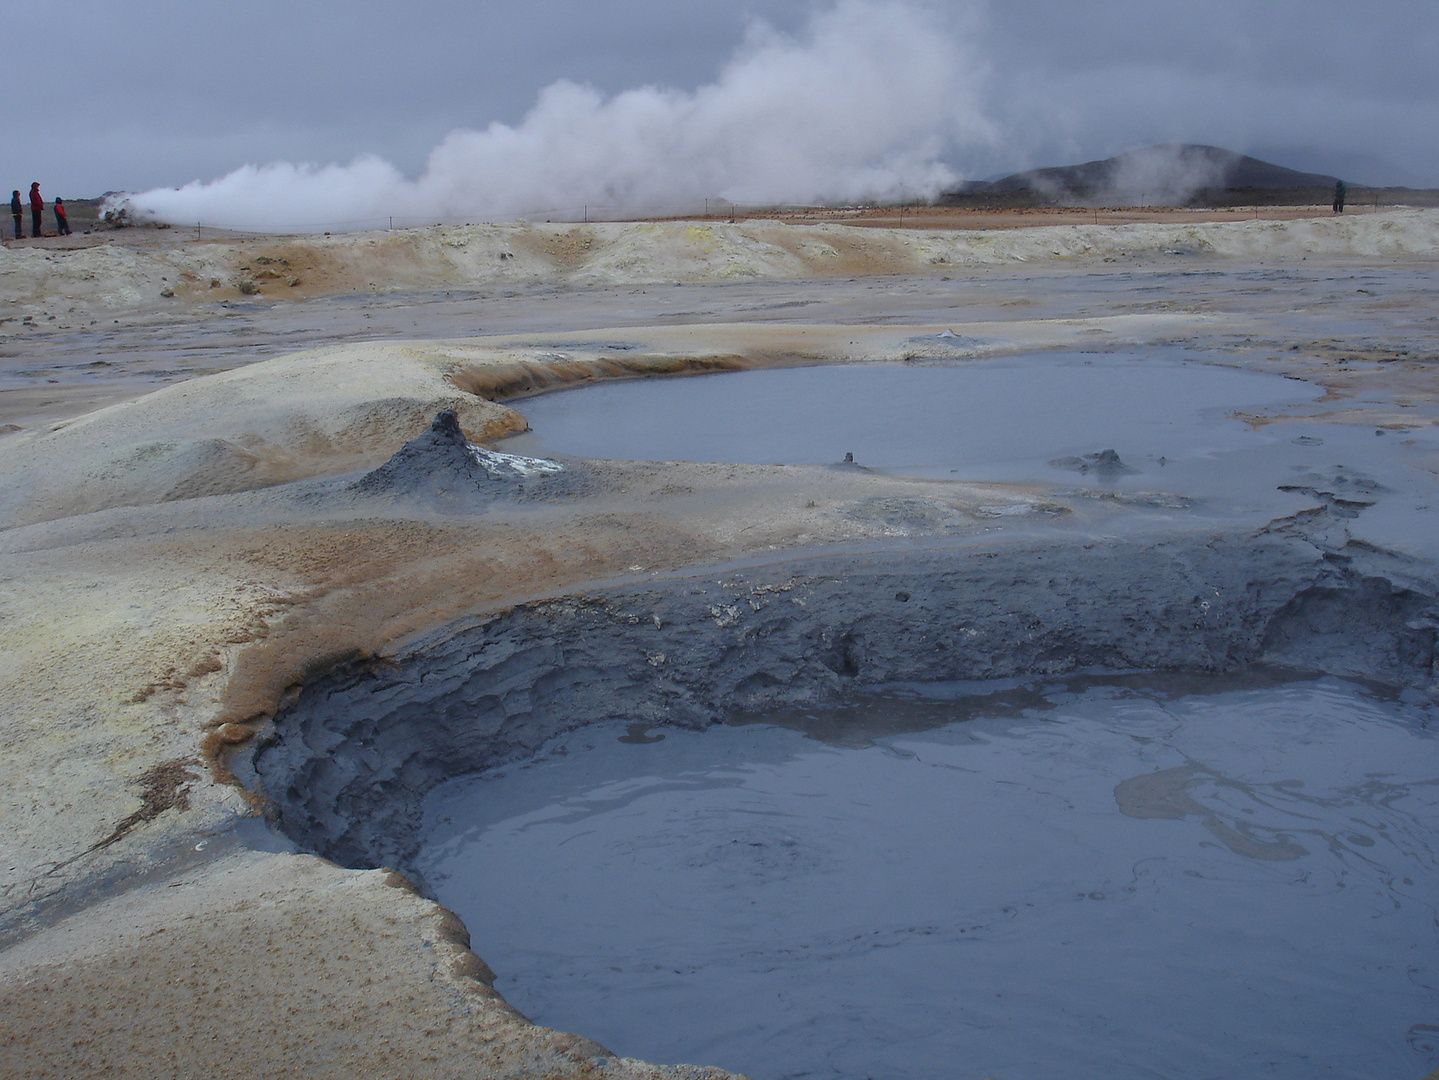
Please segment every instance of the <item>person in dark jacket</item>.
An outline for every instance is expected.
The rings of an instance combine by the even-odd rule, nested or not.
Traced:
[[[1344,212],[1345,205],[1347,194],[1347,186],[1342,180],[1338,180],[1335,185],[1333,201],[1333,213],[1340,214]]]
[[[44,201],[40,191],[39,182],[33,182],[30,189],[29,196],[32,218],[32,236],[37,238],[42,235],[42,217],[44,206]]]
[[[62,236],[71,234],[71,230],[68,224],[67,214],[62,199],[57,196],[53,201],[53,211],[56,221],[57,233]]]
[[[14,221],[14,225],[15,239],[22,239],[22,223],[23,207],[19,190],[14,190],[12,194],[11,206],[11,210]]]

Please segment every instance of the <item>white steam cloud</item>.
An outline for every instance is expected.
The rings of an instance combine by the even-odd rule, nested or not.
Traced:
[[[1162,145],[1145,148],[1120,155],[1106,186],[1089,200],[1100,205],[1141,205],[1184,206],[1194,194],[1204,189],[1224,186],[1233,164],[1226,152],[1207,147]]]
[[[606,98],[592,88],[561,80],[546,88],[517,127],[493,122],[485,131],[456,130],[431,153],[421,176],[411,181],[382,158],[366,154],[347,165],[276,164],[245,166],[219,179],[125,196],[132,215],[178,224],[203,223],[240,229],[318,231],[534,217],[573,218],[588,204],[596,213],[676,213],[717,197],[741,204],[826,203],[930,198],[961,180],[945,159],[994,138],[980,101],[985,68],[955,25],[926,6],[902,0],[842,0],[813,16],[800,34],[791,37],[759,22],[714,82],[690,92],[647,86]]]
[[[1021,175],[1026,185],[1053,204],[1077,206],[1183,206],[1200,190],[1223,187],[1241,159],[1238,154],[1212,146],[1165,144],[1131,150],[1103,162],[1082,165],[1060,172],[1041,170]]]

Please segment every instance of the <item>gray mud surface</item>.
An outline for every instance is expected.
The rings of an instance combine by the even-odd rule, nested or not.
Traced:
[[[704,1057],[759,1078],[937,1077],[963,1058],[978,1075],[1123,1080],[1146,1077],[1414,1075],[1439,1063],[1428,1039],[1439,959],[1432,942],[1439,873],[1431,824],[1439,791],[1433,707],[1334,679],[1300,680],[1270,668],[1228,676],[1046,678],[1028,683],[923,684],[856,698],[837,708],[796,708],[701,732],[651,726],[640,742],[616,723],[590,725],[548,743],[535,758],[442,785],[427,800],[422,872],[441,900],[485,933],[478,945],[504,975],[497,984],[527,1015],[653,1059]],[[827,745],[792,729],[829,732]]]

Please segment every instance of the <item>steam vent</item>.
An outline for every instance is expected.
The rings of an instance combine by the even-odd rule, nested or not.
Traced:
[[[329,236],[114,242],[70,250],[8,249],[0,426],[0,679],[4,679],[0,928],[0,1073],[8,1077],[997,1077],[1431,1077],[1439,1067],[1439,942],[1435,942],[1439,583],[1439,211],[1397,209],[1335,214],[1262,220],[1164,214],[1116,227],[1096,219],[988,230],[779,221],[488,225]],[[279,288],[252,269],[282,264],[298,283]]]

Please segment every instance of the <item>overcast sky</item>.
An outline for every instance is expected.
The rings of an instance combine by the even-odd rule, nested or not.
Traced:
[[[249,0],[222,3],[197,0],[11,0],[5,70],[10,187],[41,181],[47,194],[76,197],[215,179],[243,165],[278,161],[342,163],[371,152],[413,179],[449,131],[521,124],[542,90],[561,79],[593,87],[604,98],[647,84],[690,93],[716,81],[758,18],[785,34],[801,34],[812,12],[834,4],[797,0],[531,0],[513,4],[474,0]],[[1159,141],[1204,142],[1366,184],[1439,186],[1439,11],[1434,0],[1055,0],[911,0],[944,20],[989,135],[947,148],[944,161],[965,179],[1091,159]]]

